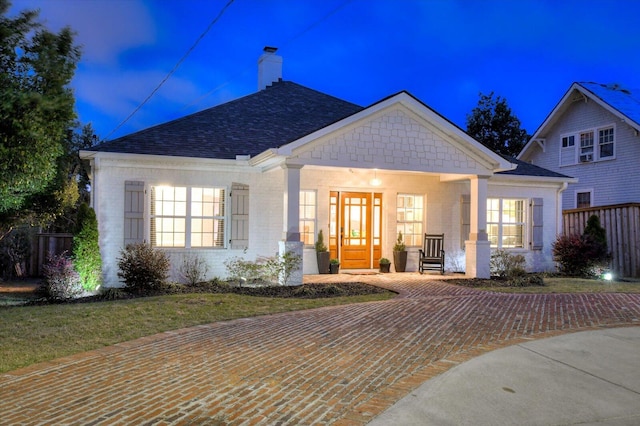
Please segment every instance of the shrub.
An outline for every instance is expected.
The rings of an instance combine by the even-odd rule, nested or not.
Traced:
[[[323,230],[321,228],[318,233],[317,240],[315,244],[315,248],[316,252],[324,252],[328,251],[327,247],[324,242]]]
[[[45,277],[43,289],[46,298],[53,300],[63,300],[78,297],[83,293],[80,276],[74,267],[72,260],[64,253],[63,254],[50,256],[47,260],[47,262],[43,267]]]
[[[126,290],[133,292],[142,293],[148,291],[156,291],[163,290],[166,285],[166,281],[169,275],[170,264],[169,259],[165,252],[153,248],[149,245],[143,243],[129,244],[125,249],[121,251],[120,256],[117,261],[119,269],[118,276],[124,281]]]
[[[560,272],[565,275],[578,276],[589,276],[592,266],[597,262],[596,255],[600,249],[593,241],[590,237],[578,235],[559,235],[553,246],[553,254],[554,258],[560,265]]]
[[[206,275],[208,271],[208,264],[197,254],[195,255],[187,255],[183,258],[183,262],[179,269],[179,273],[187,284],[192,286],[206,279]]]
[[[243,259],[239,257],[234,257],[224,262],[229,278],[233,280],[241,280],[254,281],[262,278],[262,270],[263,266],[261,262],[254,262]]]
[[[254,262],[235,257],[224,262],[228,272],[229,278],[233,280],[256,282],[260,281],[265,282],[278,283],[281,279],[284,284],[287,284],[293,272],[299,268],[302,260],[302,257],[292,252],[286,252],[285,254],[259,260]]]
[[[396,242],[393,249],[394,252],[402,252],[406,250],[406,246],[403,240],[403,237],[402,232],[398,232],[398,234]]]
[[[588,218],[586,226],[584,230],[583,235],[592,237],[593,241],[601,245],[606,256],[607,251],[606,230],[600,225],[600,221],[599,217],[595,215],[592,215]]]
[[[77,216],[77,225],[74,234],[72,246],[73,264],[80,277],[81,284],[84,289],[88,291],[96,290],[101,284],[102,263],[99,246],[99,237],[97,219],[94,210],[85,203],[80,205]]]
[[[507,251],[502,249],[498,249],[491,254],[490,267],[492,275],[496,275],[502,278],[512,278],[524,276],[526,273],[525,269],[526,261],[523,255],[519,254],[512,254]]]

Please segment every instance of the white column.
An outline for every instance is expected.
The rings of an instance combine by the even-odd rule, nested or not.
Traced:
[[[471,178],[470,183],[471,194],[470,195],[470,231],[469,240],[465,241],[466,263],[466,275],[471,277],[484,278],[490,278],[490,244],[488,240],[487,227],[487,190],[488,176],[476,176]]]
[[[284,202],[283,235],[283,240],[279,244],[279,253],[281,257],[286,253],[291,253],[300,257],[300,264],[298,268],[292,272],[287,281],[284,281],[284,277],[280,277],[281,284],[294,285],[302,285],[303,281],[303,267],[302,263],[303,249],[303,244],[300,240],[299,219],[300,193],[300,175],[301,165],[285,165],[282,166],[284,170],[284,191],[283,198]]]
[[[284,207],[283,230],[283,240],[288,241],[300,241],[299,219],[300,191],[300,171],[303,166],[297,165],[283,165],[284,173],[284,192],[283,197]]]

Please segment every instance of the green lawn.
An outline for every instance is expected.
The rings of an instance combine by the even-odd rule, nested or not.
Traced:
[[[535,294],[558,293],[601,293],[605,292],[628,293],[640,293],[640,280],[635,279],[631,279],[623,281],[606,281],[602,280],[562,277],[544,277],[544,286],[520,287],[479,286],[474,288],[483,290],[499,292]]]
[[[356,296],[310,299],[257,297],[232,294],[183,294],[95,303],[65,304],[0,308],[0,373],[37,363],[166,331],[219,321],[335,305],[391,299],[396,293],[386,293]]]

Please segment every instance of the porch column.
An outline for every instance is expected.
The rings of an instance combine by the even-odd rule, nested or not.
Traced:
[[[302,270],[303,244],[300,240],[299,220],[300,190],[300,172],[302,165],[286,165],[281,166],[284,170],[284,190],[283,199],[284,203],[283,232],[283,239],[279,244],[279,254],[282,259],[286,252],[300,257],[299,268],[292,270],[288,277],[284,276],[280,276],[280,285],[302,285]]]
[[[486,229],[487,225],[487,190],[488,176],[475,176],[470,179],[470,186],[471,190],[470,199],[470,229],[469,240],[465,241],[466,263],[466,275],[471,277],[484,278],[490,278],[490,245]]]

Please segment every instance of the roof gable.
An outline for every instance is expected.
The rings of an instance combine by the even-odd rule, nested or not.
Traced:
[[[376,103],[353,115],[280,148],[277,154],[289,157],[288,162],[298,161],[305,164],[329,164],[346,166],[375,167],[400,170],[422,171],[441,173],[463,173],[463,170],[470,171],[492,173],[499,170],[507,170],[513,168],[510,163],[469,136],[458,127],[407,92],[400,92]]]
[[[590,82],[577,82],[572,84],[569,89],[535,132],[517,157],[522,158],[534,144],[537,139],[559,120],[562,115],[569,107],[578,95],[584,99],[590,99],[640,132],[640,90],[631,90],[625,89],[617,85],[608,85]]]
[[[165,123],[107,142],[97,145],[91,151],[222,159],[235,159],[237,155],[248,155],[252,157],[266,150],[284,145],[361,110],[362,107],[305,87],[292,82],[280,81],[259,92]]]

